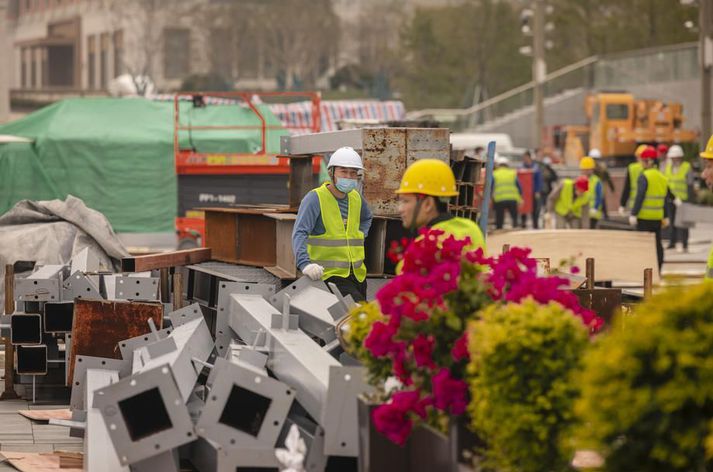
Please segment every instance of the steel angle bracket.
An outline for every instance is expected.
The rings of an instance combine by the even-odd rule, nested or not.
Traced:
[[[62,283],[63,300],[72,301],[77,298],[82,299],[103,299],[99,289],[89,277],[82,272],[75,272]]]
[[[153,343],[159,340],[165,339],[170,335],[174,328],[166,328],[153,332],[120,341],[118,345],[122,358],[130,362],[133,360],[133,353],[138,349]]]
[[[338,300],[339,301],[329,308],[329,312],[337,324],[348,315],[348,314],[357,304],[351,295],[343,296],[336,285],[332,283],[329,283],[329,287]]]
[[[172,327],[177,327],[187,323],[188,322],[203,316],[199,303],[194,303],[194,304],[184,307],[178,310],[172,311],[166,316],[171,322]]]
[[[129,465],[171,450],[193,441],[196,437],[190,415],[168,365],[164,365],[123,379],[116,383],[96,391],[92,407],[99,409],[109,429],[109,435],[122,465]]]
[[[325,405],[320,423],[325,428],[325,455],[350,456],[355,457],[359,454],[358,433],[358,406],[357,397],[372,390],[365,380],[365,369],[361,367],[332,366],[329,370],[329,385]]]
[[[60,301],[60,289],[59,291],[60,282],[58,278],[44,279],[32,279],[28,278],[16,279],[15,284],[15,297],[16,301],[28,302],[49,301]]]
[[[115,299],[120,300],[130,300],[153,301],[158,300],[159,290],[159,277],[140,277],[116,276],[115,281]]]
[[[71,387],[70,410],[87,410],[85,403],[86,373],[88,369],[100,369],[120,372],[127,371],[127,362],[123,360],[89,356],[77,356],[73,376]]]
[[[313,281],[306,277],[302,277],[270,298],[270,303],[280,311],[287,297],[289,297],[290,311],[297,314],[299,318],[299,327],[308,334],[317,338],[325,343],[329,343],[336,339],[336,323],[329,309],[334,305],[339,304],[339,298],[330,292],[326,285],[321,281]]]
[[[224,359],[217,359],[213,371],[217,374],[197,425],[198,434],[219,444],[225,449],[248,448],[270,448],[274,446],[291,407],[296,392],[278,380],[269,377],[253,367],[231,362]],[[247,404],[253,408],[248,409]]]
[[[230,294],[247,294],[258,295],[266,299],[274,295],[276,289],[272,286],[267,284],[248,283],[240,282],[220,282],[218,294],[217,312],[215,333],[216,341],[220,340],[231,339],[229,327],[230,309]],[[220,357],[225,357],[229,346],[229,342],[216,342],[216,349]]]

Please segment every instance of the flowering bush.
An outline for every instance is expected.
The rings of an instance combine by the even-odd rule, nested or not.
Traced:
[[[363,348],[354,353],[369,368],[371,381],[378,385],[383,384],[389,375],[395,376],[402,383],[402,390],[376,409],[373,417],[376,427],[396,443],[404,444],[415,422],[427,419],[431,425],[441,424],[443,415],[461,415],[468,405],[468,391],[464,376],[468,359],[466,326],[468,321],[477,317],[479,310],[493,303],[508,302],[518,303],[529,296],[539,303],[557,302],[573,312],[594,332],[603,322],[591,312],[581,307],[574,295],[559,288],[568,284],[565,279],[536,276],[536,260],[529,257],[529,249],[513,248],[497,258],[486,258],[482,250],[466,251],[471,241],[444,235],[443,230],[427,229],[403,251],[403,271],[376,294],[381,317],[373,317],[368,333],[363,339]],[[358,317],[364,310],[363,304],[352,313]],[[352,336],[352,344],[359,344],[360,338]],[[385,360],[390,370],[383,369]]]
[[[589,343],[586,330],[570,312],[557,303],[539,304],[530,299],[520,304],[493,305],[482,311],[481,319],[470,323],[469,330],[471,360],[467,377],[470,385],[471,401],[469,411],[473,429],[487,444],[487,449],[483,451],[486,464],[496,470],[516,470],[521,472],[560,471],[568,470],[573,451],[572,445],[564,440],[574,421],[574,403],[579,391],[571,377],[580,370],[583,355]]]

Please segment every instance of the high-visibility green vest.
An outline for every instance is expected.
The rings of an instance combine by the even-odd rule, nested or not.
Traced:
[[[466,251],[471,251],[479,248],[486,249],[485,241],[479,226],[471,220],[454,216],[453,218],[439,222],[431,226],[432,229],[440,229],[445,233],[442,237],[454,236],[458,239],[463,239],[467,237],[471,238],[471,244],[463,249]],[[403,259],[397,263],[395,271],[397,275],[402,272],[403,264]],[[423,237],[419,235],[417,239]]]
[[[589,203],[591,193],[587,192],[575,198],[574,182],[571,178],[564,179],[562,188],[554,209],[556,213],[563,217],[567,217],[570,213],[577,217],[581,217],[582,215],[581,211],[583,206]]]
[[[493,171],[494,184],[493,193],[493,202],[512,201],[520,202],[522,199],[516,183],[517,181],[517,171],[506,167],[499,167]]]
[[[669,187],[674,196],[684,201],[688,201],[688,189],[687,176],[691,169],[689,162],[682,162],[675,173],[673,172],[672,163],[668,162],[665,169],[665,176],[667,179]]]
[[[643,220],[659,221],[664,218],[664,208],[665,198],[668,192],[668,184],[666,178],[658,169],[652,168],[644,170],[643,174],[647,181],[647,189],[641,209],[636,217]]]
[[[633,207],[637,192],[638,182],[639,177],[643,171],[643,167],[640,162],[636,162],[628,165],[628,171],[630,186],[630,191],[628,203],[629,208]]]
[[[598,220],[602,218],[603,214],[603,201],[598,207],[594,207],[595,202],[596,198],[596,187],[602,183],[600,179],[596,174],[592,174],[589,179],[589,188],[588,192],[589,196],[589,200],[591,203],[590,212],[589,214],[591,218]]]
[[[443,230],[448,235],[452,235],[461,240],[470,236],[471,244],[465,248],[466,252],[480,248],[485,249],[485,242],[479,226],[473,221],[469,219],[457,217],[450,218],[451,219],[434,224],[431,228]]]
[[[321,235],[309,235],[307,242],[307,250],[311,261],[324,267],[323,280],[333,276],[348,277],[351,270],[360,282],[366,278],[367,270],[365,264],[364,234],[359,230],[362,200],[361,196],[355,189],[348,193],[348,217],[345,225],[336,199],[325,184],[313,190],[317,195],[319,200],[321,217],[325,228],[325,233]]]
[[[713,280],[713,248],[712,246],[709,256],[707,264],[707,268],[705,278],[708,280]]]

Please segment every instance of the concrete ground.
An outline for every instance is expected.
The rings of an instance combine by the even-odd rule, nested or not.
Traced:
[[[62,451],[83,452],[83,439],[70,437],[68,428],[46,424],[29,420],[17,413],[18,410],[36,410],[68,408],[68,405],[34,404],[26,400],[1,400],[0,405],[0,451],[31,452],[45,452]],[[0,462],[0,471],[17,470],[4,462]],[[4,364],[4,352],[0,351],[0,366]],[[5,385],[0,381],[0,393]]]

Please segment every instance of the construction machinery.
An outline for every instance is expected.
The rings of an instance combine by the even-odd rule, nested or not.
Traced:
[[[616,92],[602,92],[586,96],[585,107],[588,125],[558,127],[555,131],[554,145],[563,151],[565,164],[575,165],[589,149],[600,149],[603,158],[615,158],[614,164],[627,164],[632,157],[637,146],[642,143],[651,144],[694,143],[699,139],[696,131],[683,128],[683,107],[680,103],[649,99],[637,99],[631,93]]]

